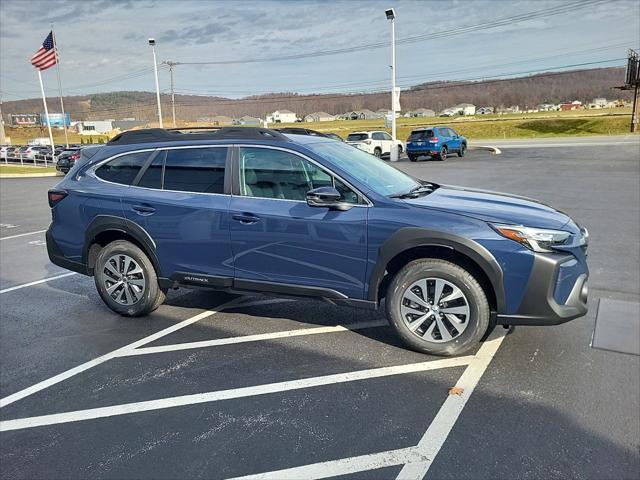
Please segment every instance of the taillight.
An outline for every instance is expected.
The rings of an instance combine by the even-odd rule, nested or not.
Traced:
[[[76,160],[80,158],[80,153],[76,153],[78,152],[75,153],[70,156],[70,159],[75,161]]]
[[[62,190],[49,190],[48,193],[48,202],[50,207],[52,208],[58,203],[65,198],[68,194],[66,191]]]
[[[432,143],[437,143],[439,139],[437,138],[439,137],[430,137],[428,141]]]

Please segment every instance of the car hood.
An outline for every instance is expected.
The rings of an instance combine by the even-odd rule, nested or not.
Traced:
[[[572,220],[567,215],[551,207],[528,198],[504,193],[442,185],[430,194],[416,198],[404,200],[410,204],[418,207],[439,209],[493,223],[514,224],[540,228],[560,229]]]

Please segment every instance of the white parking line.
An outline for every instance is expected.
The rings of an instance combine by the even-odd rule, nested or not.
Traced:
[[[484,372],[490,363],[506,335],[505,330],[501,329],[494,332],[472,358],[456,385],[465,389],[461,395],[448,395],[444,403],[417,446],[354,457],[350,457],[268,472],[259,473],[235,478],[234,480],[254,480],[261,479],[282,480],[308,478],[319,479],[362,472],[395,465],[405,465],[396,480],[422,479],[440,450],[468,400]]]
[[[239,304],[245,299],[243,297],[239,297],[221,305],[215,310],[208,310],[137,341],[127,345],[75,367],[43,381],[1,399],[0,400],[0,408],[4,407],[19,400],[34,394],[49,387],[116,357],[122,356],[123,352],[133,349],[156,340],[205,318],[220,312],[225,309],[240,306],[251,306],[268,304],[283,301],[276,299],[264,300]]]
[[[388,326],[388,321],[380,320],[381,321],[362,322],[349,325],[342,325],[322,327],[307,328],[243,336],[225,338],[203,341],[147,347],[125,351],[119,356],[129,356],[162,353],[191,349],[202,348],[268,340],[310,335],[350,331]]]
[[[348,382],[426,371],[444,368],[468,365],[473,358],[472,356],[445,359],[356,371],[260,385],[247,387],[151,400],[83,410],[3,421],[0,421],[0,431],[7,431],[102,418],[212,402],[233,399],[262,395]]]
[[[0,290],[0,294],[1,294],[28,287],[48,282],[54,280],[78,274],[75,272],[69,272],[62,274],[31,282],[10,287]]]
[[[41,230],[32,232],[25,233],[13,235],[12,236],[0,237],[0,241],[3,240],[13,239],[15,238],[32,235],[38,234],[46,232],[46,228],[45,230]]]

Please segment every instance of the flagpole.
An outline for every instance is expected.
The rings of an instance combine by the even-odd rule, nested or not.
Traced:
[[[66,147],[68,148],[69,146],[67,129],[66,118],[63,101],[63,95],[61,82],[60,65],[60,58],[59,51],[54,29],[53,23],[51,23],[51,29],[56,58],[56,62],[57,78],[59,90],[60,101],[65,140]]]
[[[37,69],[40,86],[43,102],[45,113],[45,120],[47,124],[49,137],[50,138],[52,153],[52,162],[55,155],[55,146],[53,140],[53,138],[50,121],[46,99],[43,84],[42,77],[40,69]],[[46,165],[46,155],[45,157],[45,167]]]

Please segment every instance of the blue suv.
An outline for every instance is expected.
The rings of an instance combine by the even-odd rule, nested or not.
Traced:
[[[419,157],[426,156],[444,161],[449,153],[457,153],[459,157],[464,157],[467,147],[467,140],[450,127],[438,126],[436,127],[422,127],[414,129],[411,133],[406,142],[406,148],[409,159],[413,162],[417,161]]]
[[[77,162],[67,176],[47,194],[53,218],[46,235],[49,258],[54,264],[94,277],[98,293],[111,309],[125,316],[144,316],[163,303],[168,288],[189,287],[238,292],[259,292],[274,296],[320,298],[335,304],[376,310],[384,306],[391,325],[408,346],[424,353],[455,356],[473,348],[495,324],[554,325],[586,314],[587,306],[586,230],[579,228],[568,216],[550,207],[522,197],[437,184],[412,177],[378,159],[344,143],[316,136],[288,135],[269,129],[233,127],[197,133],[153,129],[125,132]]]

